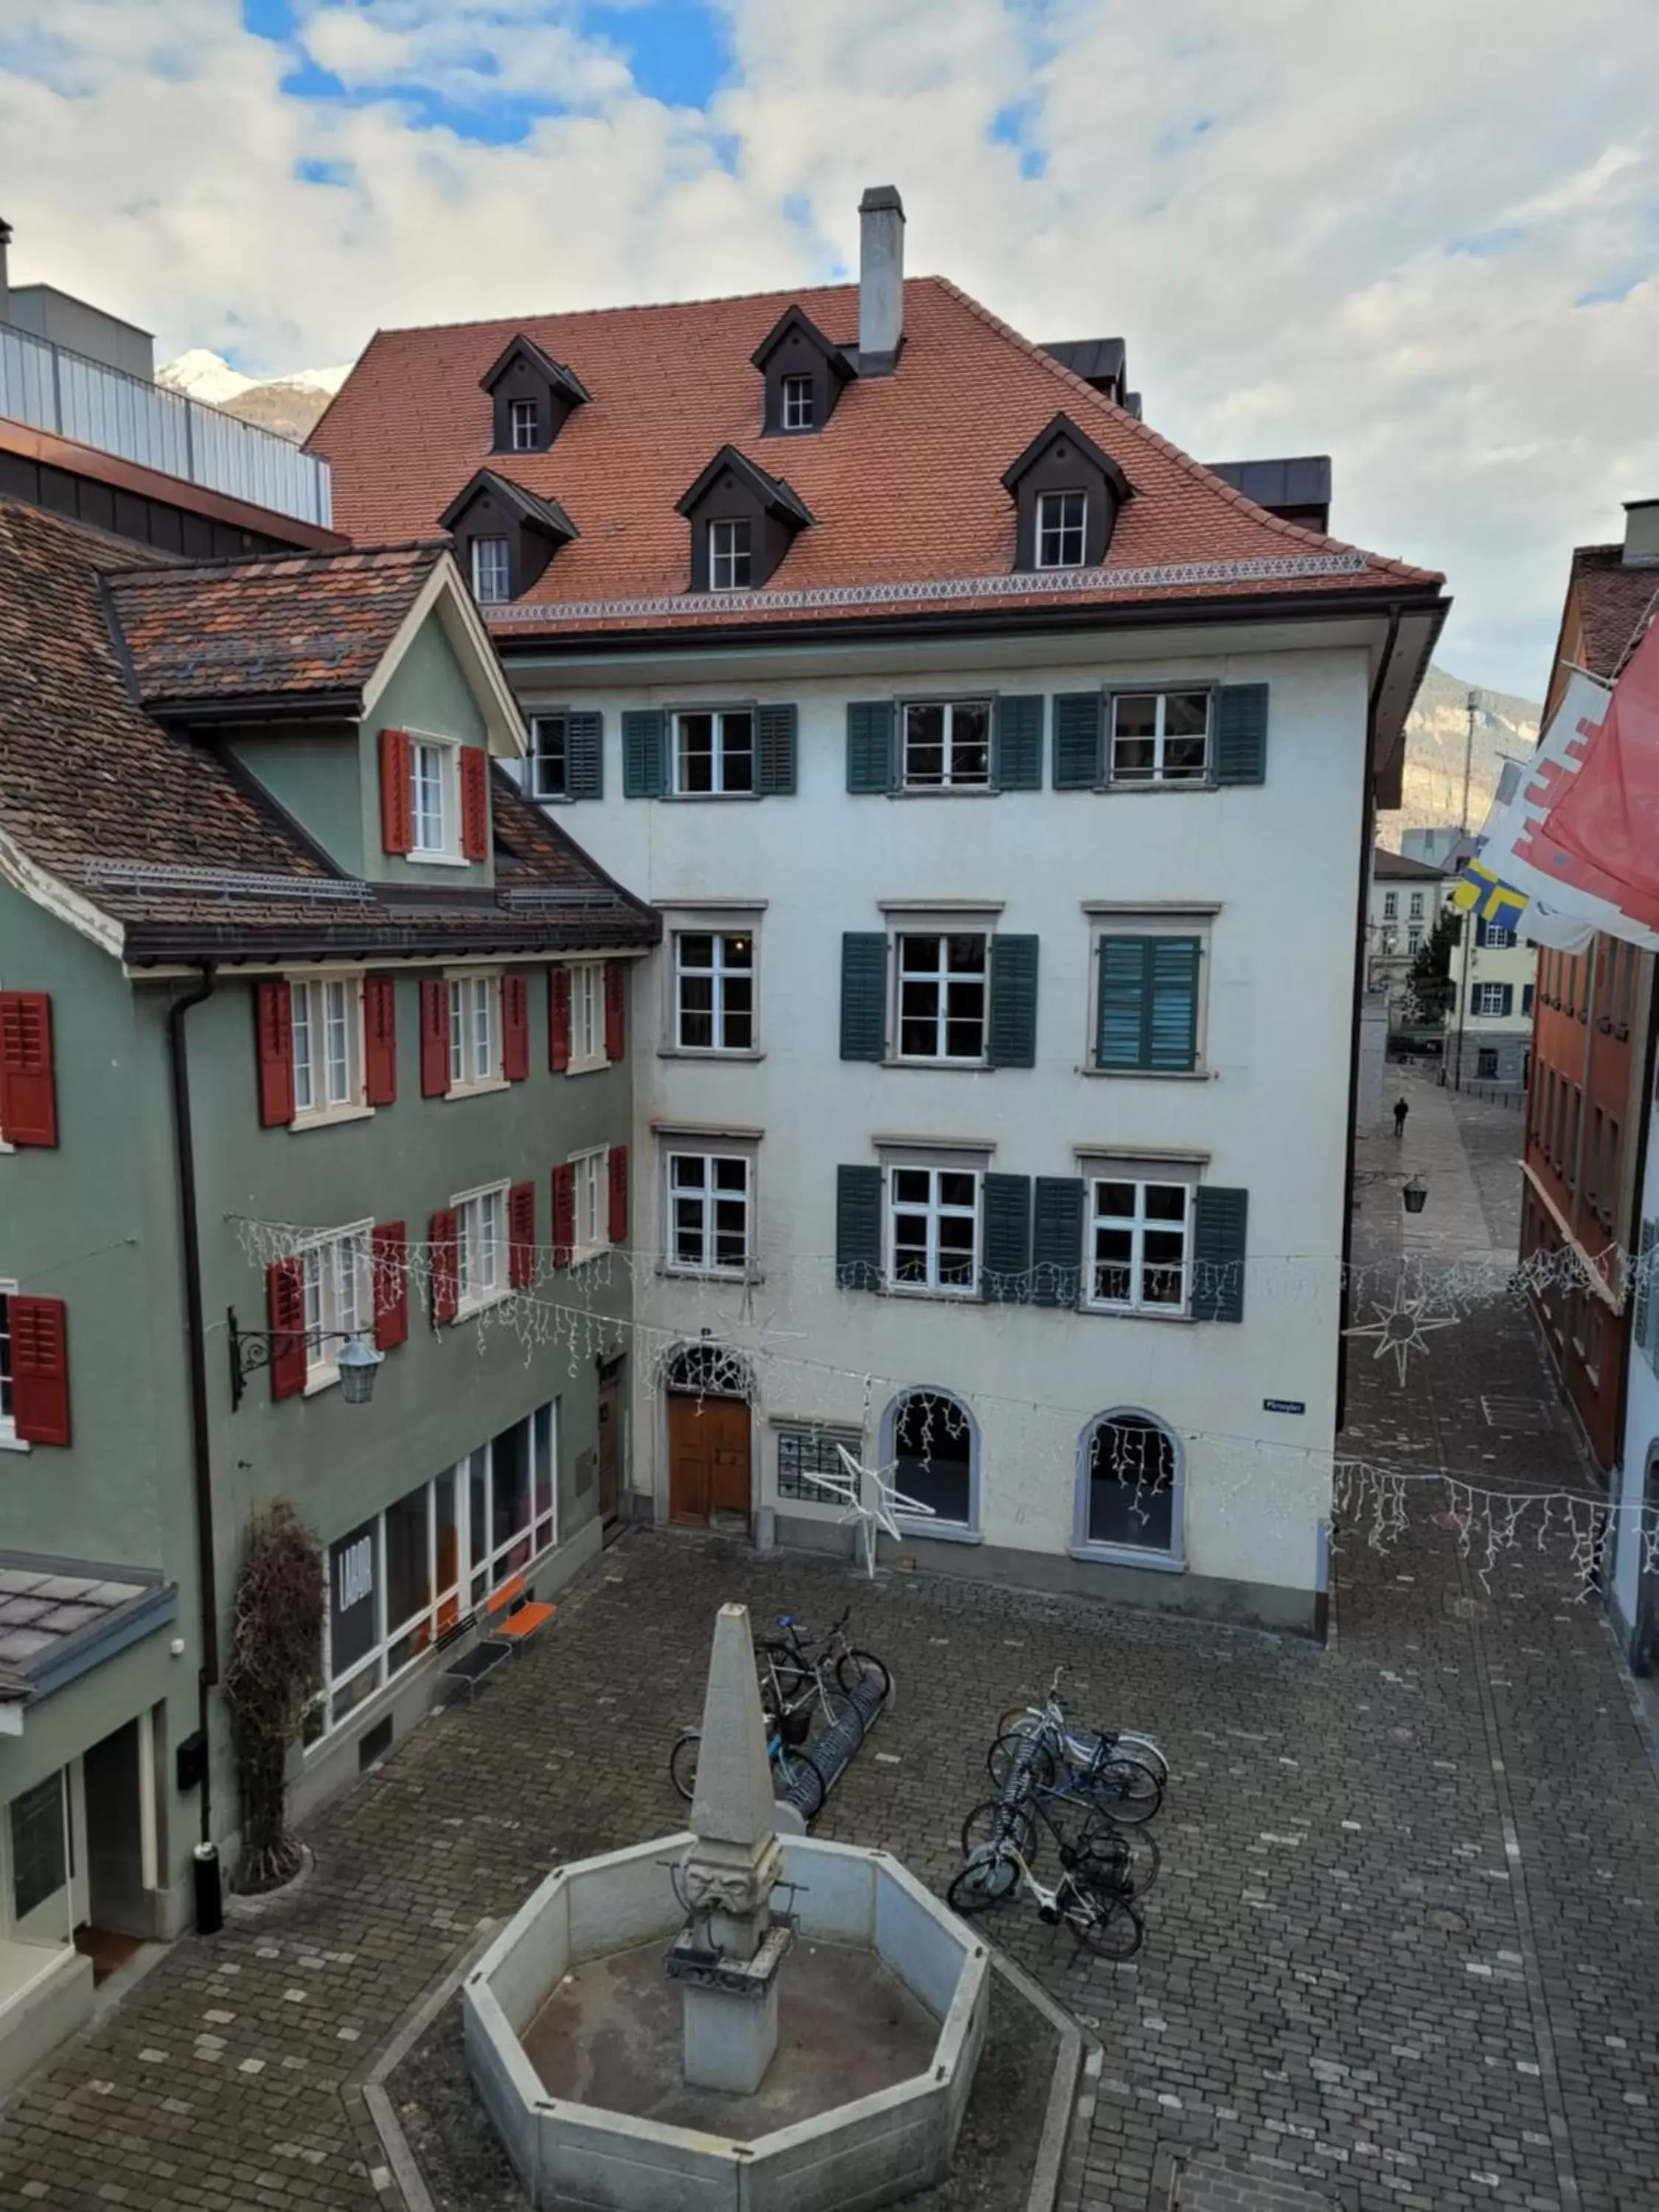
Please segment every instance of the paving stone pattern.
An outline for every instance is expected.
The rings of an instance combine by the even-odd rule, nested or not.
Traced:
[[[308,1887],[258,1921],[175,1946],[122,2006],[25,2086],[0,2124],[0,2206],[362,2211],[398,2202],[353,2088],[401,2016],[490,1917],[508,1914],[552,1863],[672,1828],[681,1815],[663,1766],[675,1730],[695,1716],[714,1608],[727,1597],[822,1620],[852,1596],[857,1637],[892,1662],[900,1694],[825,1811],[823,1833],[890,1847],[941,1889],[955,1868],[959,1819],[984,1793],[982,1749],[996,1712],[1066,1662],[1080,1711],[1154,1729],[1175,1767],[1146,1951],[1132,1966],[1071,1965],[1067,1938],[1019,1912],[997,1921],[999,1940],[1083,2020],[1102,2045],[1061,2184],[1065,2212],[1167,2212],[1171,2169],[1294,2186],[1352,2212],[1510,2205],[1545,2212],[1632,2212],[1659,2203],[1659,1794],[1600,1619],[1553,1550],[1503,1559],[1483,1587],[1431,1487],[1413,1498],[1407,1532],[1382,1551],[1346,1532],[1334,1647],[896,1573],[869,1585],[839,1565],[647,1531],[623,1538],[565,1598],[556,1623],[466,1711],[432,1719],[311,1831],[318,1869]],[[1391,1361],[1355,1360],[1357,1448],[1406,1462],[1472,1468],[1526,1486],[1585,1481],[1523,1313],[1504,1298],[1431,1341],[1399,1390]],[[1491,1236],[1468,1158],[1502,1144],[1485,1109],[1414,1085],[1408,1137],[1367,1146],[1378,1172],[1424,1172],[1431,1196],[1416,1235],[1451,1258]],[[1371,1253],[1396,1249],[1402,1221],[1391,1184],[1364,1184],[1359,1231]],[[1480,1401],[1494,1390],[1535,1402],[1540,1428],[1509,1439],[1489,1426]]]

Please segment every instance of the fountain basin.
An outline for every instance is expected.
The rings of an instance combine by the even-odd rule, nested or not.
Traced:
[[[691,1839],[681,1833],[555,1869],[507,1926],[462,1985],[466,2064],[531,2203],[542,2212],[572,2204],[611,2212],[865,2212],[942,2180],[949,2165],[986,2028],[990,1960],[975,1934],[887,1854],[811,1838],[782,1836],[784,1904],[796,1915],[796,1939],[781,1984],[780,2052],[752,2097],[690,2088],[680,2078],[680,2002],[659,1962],[684,1920],[669,1874]]]

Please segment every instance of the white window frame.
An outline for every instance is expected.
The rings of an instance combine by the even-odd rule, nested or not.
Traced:
[[[374,1331],[374,1309],[372,1218],[307,1238],[299,1248],[307,1370],[303,1393],[309,1396],[339,1382],[339,1352],[348,1335],[372,1345]]]
[[[670,1048],[677,1054],[702,1058],[754,1057],[758,1049],[757,934],[751,924],[740,927],[708,922],[694,916],[672,925]],[[708,1046],[688,1043],[684,1036],[688,1017],[683,987],[688,977],[709,981],[711,1004],[708,1015],[713,1041]],[[729,1012],[726,1001],[727,981],[745,978],[750,984],[749,1043],[735,1046],[725,1041]],[[711,940],[710,967],[687,967],[681,951],[685,939],[705,936]],[[733,940],[747,945],[747,964],[731,959],[726,948]],[[693,1009],[691,1018],[703,1018]]]
[[[1489,922],[1485,949],[1497,951],[1511,949],[1516,942],[1515,931],[1504,925]]]
[[[890,964],[892,979],[891,1037],[894,1060],[898,1064],[927,1066],[982,1067],[988,1065],[994,932],[976,915],[974,927],[941,928],[930,921],[911,924],[906,920],[892,929],[892,952]],[[956,937],[978,937],[983,948],[981,965],[976,975],[982,991],[980,1048],[976,1054],[953,1054],[944,1048],[949,1042],[949,985],[953,972],[948,967],[947,941]],[[930,1054],[915,1054],[904,1050],[905,985],[907,981],[934,984],[939,994],[933,1015],[935,1040],[942,1049]],[[904,969],[904,950],[907,941],[922,942],[931,939],[938,945],[934,970]],[[958,984],[974,981],[974,971],[954,971]]]
[[[1424,895],[1419,891],[1413,891],[1409,896],[1408,919],[1417,921],[1424,920],[1425,913]]]
[[[15,1347],[9,1303],[19,1294],[16,1280],[0,1277],[0,1352],[4,1354],[0,1358],[0,1448],[27,1452],[29,1445],[17,1437],[13,1395],[15,1385]]]
[[[326,969],[288,975],[290,998],[290,1049],[295,1106],[289,1126],[298,1131],[367,1115],[374,1110],[366,1103],[365,978],[361,971]],[[331,1034],[343,998],[346,1045],[344,1081],[335,1097]],[[310,1103],[301,1103],[307,1091]]]
[[[1382,918],[1386,922],[1397,920],[1398,896],[1395,890],[1388,890],[1382,896]]]
[[[1468,1011],[1471,1019],[1503,1019],[1502,1000],[1505,987],[1502,981],[1476,981],[1472,988],[1473,1001]],[[1490,994],[1493,1003],[1486,1003]]]
[[[1103,1315],[1176,1322],[1191,1319],[1197,1188],[1201,1179],[1201,1164],[1194,1160],[1094,1152],[1078,1155],[1085,1188],[1084,1310]],[[1177,1303],[1165,1304],[1145,1298],[1141,1285],[1146,1233],[1174,1230],[1178,1224],[1147,1218],[1146,1194],[1149,1186],[1183,1188],[1187,1194],[1179,1229],[1182,1242],[1181,1296]],[[1130,1296],[1121,1300],[1096,1295],[1097,1228],[1130,1229]],[[1102,1212],[1101,1184],[1127,1183],[1135,1190],[1134,1212],[1130,1217]]]
[[[664,1269],[670,1274],[737,1280],[750,1279],[756,1256],[756,1161],[753,1150],[720,1142],[665,1137],[662,1141],[664,1161]],[[717,1257],[716,1212],[722,1204],[740,1208],[743,1227],[743,1252],[737,1262],[721,1262]],[[701,1209],[700,1249],[695,1259],[680,1256],[678,1212],[681,1200]],[[742,1190],[720,1189],[714,1182],[717,1169],[733,1167],[742,1170]],[[682,1164],[696,1162],[703,1170],[703,1182],[697,1185],[681,1174]]]
[[[1037,495],[1034,526],[1034,562],[1038,569],[1061,569],[1084,567],[1086,555],[1089,501],[1086,490],[1075,487],[1068,489],[1041,491]],[[1079,503],[1077,522],[1062,520],[1049,520],[1051,501],[1058,510],[1060,502],[1075,499]],[[1066,540],[1075,538],[1077,548],[1075,557],[1065,553]]]
[[[536,397],[515,397],[508,402],[510,449],[515,452],[538,451],[540,434],[540,402]]]
[[[611,1064],[607,1055],[605,1024],[606,963],[597,961],[579,961],[569,963],[569,1055],[568,1073],[574,1075],[602,1070]]]
[[[449,1019],[449,1097],[466,1097],[507,1087],[503,1069],[503,971],[498,969],[461,968],[445,971]],[[487,1064],[480,1065],[478,1012],[481,1003],[486,1011],[489,1029]]]
[[[1078,1449],[1072,1556],[1165,1572],[1185,1571],[1184,1514],[1187,1469],[1185,1449],[1182,1437],[1172,1423],[1141,1407],[1118,1404],[1091,1418],[1080,1432]],[[1173,1457],[1170,1486],[1170,1537],[1169,1549],[1091,1538],[1089,1532],[1090,1493],[1094,1440],[1100,1429],[1112,1422],[1147,1423],[1168,1437]]]
[[[746,517],[711,519],[706,525],[708,553],[708,589],[712,592],[735,592],[752,589],[754,553],[752,522]],[[743,544],[738,544],[738,532],[743,532]],[[744,572],[740,579],[737,572],[740,563]]]
[[[965,695],[960,697],[911,699],[901,702],[900,783],[903,790],[932,793],[945,791],[989,792],[994,788],[994,769],[995,701],[990,695]],[[913,775],[911,765],[912,739],[910,724],[912,714],[936,708],[941,712],[941,773],[938,778]],[[985,766],[981,776],[957,774],[955,719],[959,708],[981,709],[985,717],[984,745]],[[964,750],[972,740],[963,740]]]
[[[1413,925],[1408,924],[1407,931],[1407,952],[1413,955],[1421,950],[1425,940],[1424,931],[1421,924]]]
[[[980,1300],[984,1230],[983,1206],[985,1171],[982,1154],[959,1157],[943,1152],[921,1157],[905,1155],[883,1160],[883,1280],[887,1291],[896,1297],[945,1297],[957,1301]],[[948,1283],[940,1279],[940,1223],[946,1218],[959,1220],[971,1216],[973,1225],[969,1279],[964,1283]],[[896,1216],[921,1213],[926,1222],[926,1279],[920,1282],[898,1279]],[[973,1180],[971,1207],[943,1201],[941,1178],[948,1175],[965,1175]],[[898,1200],[896,1177],[914,1172],[931,1177],[926,1200]]]
[[[1109,788],[1133,790],[1151,788],[1201,789],[1212,784],[1214,775],[1214,691],[1209,685],[1167,684],[1138,689],[1127,687],[1109,695],[1107,702],[1107,781]],[[1203,699],[1205,705],[1202,763],[1198,771],[1166,772],[1166,745],[1192,742],[1192,733],[1166,732],[1168,701],[1174,696]],[[1125,734],[1121,739],[1117,729],[1118,709],[1125,701],[1155,698],[1154,729],[1152,736]],[[1118,768],[1119,742],[1127,744],[1153,744],[1151,774],[1121,774]]]
[[[532,714],[529,718],[529,735],[525,775],[525,788],[528,796],[540,802],[562,800],[569,799],[568,714],[566,709],[556,709]],[[545,789],[541,771],[546,756],[540,740],[543,725],[557,724],[562,732],[562,787],[556,790]]]
[[[790,374],[781,378],[781,428],[787,432],[802,432],[815,428],[815,397],[814,380],[811,374]],[[799,404],[804,393],[805,404]]]
[[[411,846],[408,859],[422,864],[465,865],[460,845],[459,749],[457,740],[434,732],[410,732]],[[427,781],[423,755],[436,771],[438,801],[437,842],[423,841],[423,832],[428,826],[429,812],[422,804],[422,785]]]
[[[508,1227],[507,1206],[507,1181],[504,1179],[456,1194],[448,1201],[456,1216],[455,1288],[457,1322],[499,1303],[508,1295]]]
[[[512,600],[511,541],[504,535],[489,534],[475,537],[471,540],[470,558],[472,596],[479,606],[506,605]],[[496,580],[497,566],[494,556],[500,548],[499,580],[505,588],[486,592],[485,582]],[[482,556],[488,547],[491,556],[487,563]]]
[[[568,1164],[573,1170],[573,1234],[572,1266],[578,1266],[612,1249],[609,1231],[609,1161],[611,1146],[587,1147],[569,1156]]]
[[[751,705],[691,707],[675,710],[671,716],[671,764],[672,796],[702,799],[719,798],[750,799],[757,795],[757,711]],[[684,778],[685,723],[691,719],[706,719],[710,722],[710,789],[690,789]],[[727,785],[728,750],[737,759],[746,752],[749,766],[748,785]],[[740,716],[749,723],[747,745],[727,745],[727,721]]]

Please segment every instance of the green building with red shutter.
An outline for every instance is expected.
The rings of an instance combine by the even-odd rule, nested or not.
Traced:
[[[133,1939],[168,1938],[189,1920],[194,1849],[211,1840],[234,1867],[239,1811],[220,1677],[249,1520],[276,1498],[290,1500],[324,1548],[329,1583],[325,1682],[290,1773],[297,1815],[356,1774],[422,1713],[485,1626],[551,1594],[599,1547],[621,1496],[630,1298],[629,970],[657,941],[659,922],[497,772],[523,751],[523,721],[450,554],[439,544],[185,562],[0,497],[0,2091],[88,2011],[94,1973]]]

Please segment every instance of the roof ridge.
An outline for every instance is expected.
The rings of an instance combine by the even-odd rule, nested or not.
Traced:
[[[202,571],[214,571],[220,579],[230,569],[272,568],[287,566],[360,560],[385,554],[428,552],[436,556],[451,550],[447,538],[441,535],[429,538],[389,541],[383,544],[350,542],[334,549],[295,549],[269,553],[245,553],[185,560],[165,566],[142,564],[104,572],[110,581],[148,579],[176,582],[194,580]]]
[[[849,279],[838,283],[822,283],[797,288],[775,286],[751,291],[708,294],[688,297],[617,303],[588,307],[552,307],[516,315],[462,319],[455,321],[376,328],[355,368],[379,340],[412,335],[492,329],[524,331],[529,323],[641,313],[665,313],[690,307],[723,307],[761,300],[778,299],[793,301],[811,295],[842,294],[857,296],[857,280]],[[906,276],[906,286],[943,281],[927,276]]]
[[[1059,382],[1171,460],[1216,496],[1250,515],[1273,533],[1313,548],[1358,552],[1379,569],[1413,581],[1443,581],[1443,573],[1425,570],[1326,533],[1319,533],[1268,513],[1182,448],[1092,386],[945,276],[915,280],[936,285],[1007,343],[1042,365]]]

